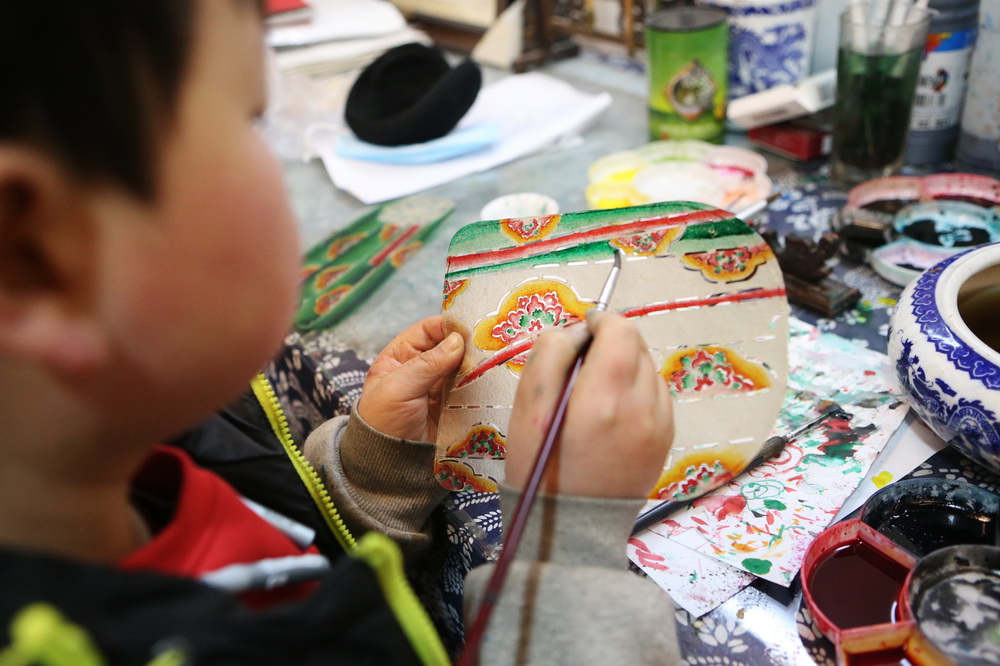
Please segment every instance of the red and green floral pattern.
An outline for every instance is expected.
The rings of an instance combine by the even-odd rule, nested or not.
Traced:
[[[489,477],[477,475],[469,465],[458,461],[440,460],[435,464],[435,477],[439,484],[448,490],[457,492],[468,491],[497,493],[497,484]]]
[[[541,293],[533,293],[518,297],[516,308],[508,312],[507,317],[492,328],[492,336],[507,345],[524,338],[533,333],[546,328],[560,327],[579,321],[578,317],[567,311],[561,302],[556,291]]]
[[[446,452],[445,457],[501,459],[505,458],[505,440],[502,434],[492,425],[480,424],[473,427],[464,439],[451,447]]]
[[[749,278],[758,266],[766,262],[773,254],[767,243],[750,247],[742,246],[730,248],[721,248],[709,251],[688,253],[682,257],[682,263],[689,268],[702,271],[706,278],[713,281],[736,281]]]
[[[366,234],[353,234],[341,238],[334,241],[329,244],[326,250],[326,259],[335,259],[360,242],[368,237]]]
[[[732,475],[719,460],[708,464],[704,462],[686,467],[684,478],[659,490],[656,498],[664,500],[682,500],[703,494],[706,489],[718,486],[722,477],[731,477]]]
[[[422,247],[422,242],[416,241],[400,247],[391,254],[389,259],[393,267],[398,268],[414,253]]]
[[[500,227],[504,234],[519,243],[523,243],[543,239],[557,227],[560,218],[559,214],[540,217],[512,218],[500,220]]]
[[[454,303],[458,296],[468,288],[468,279],[460,279],[458,280],[446,280],[443,289],[443,310],[449,309]]]
[[[326,268],[318,272],[315,277],[313,285],[316,291],[322,291],[326,289],[331,285],[342,275],[349,269],[350,265],[338,265]]]
[[[752,391],[761,388],[758,381],[739,372],[725,350],[718,347],[700,347],[695,350],[684,354],[675,360],[674,367],[679,362],[680,368],[669,373],[668,379],[673,394],[723,393]]]
[[[683,233],[682,227],[657,230],[648,230],[637,234],[615,238],[610,241],[611,246],[619,248],[629,255],[640,256],[650,256],[665,252],[671,243]]]
[[[318,296],[315,302],[314,309],[316,315],[323,315],[330,311],[350,290],[350,286],[346,285],[341,285]]]

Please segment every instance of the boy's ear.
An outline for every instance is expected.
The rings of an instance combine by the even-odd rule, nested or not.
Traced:
[[[38,151],[19,146],[0,143],[0,355],[41,366],[62,377],[78,376],[99,366],[106,351],[95,310],[96,228],[79,185],[53,160]]]

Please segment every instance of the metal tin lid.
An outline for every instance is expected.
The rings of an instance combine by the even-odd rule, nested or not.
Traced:
[[[723,10],[709,7],[677,7],[656,12],[647,20],[647,28],[654,31],[667,32],[692,32],[714,27],[726,21],[728,16]]]

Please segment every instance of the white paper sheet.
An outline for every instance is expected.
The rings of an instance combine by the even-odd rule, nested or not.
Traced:
[[[306,23],[272,27],[268,32],[267,39],[270,45],[276,47],[287,47],[308,45],[333,40],[347,40],[380,36],[398,32],[406,27],[406,22],[400,10],[386,0],[308,0],[312,8],[312,19]]]

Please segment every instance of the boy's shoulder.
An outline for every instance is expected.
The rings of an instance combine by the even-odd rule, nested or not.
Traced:
[[[265,411],[252,391],[247,391],[241,397],[200,424],[168,443],[186,452],[198,466],[218,474],[241,495],[315,531],[315,546],[331,561],[340,558],[344,551],[327,526],[324,518],[289,458],[289,453],[273,432]]]

